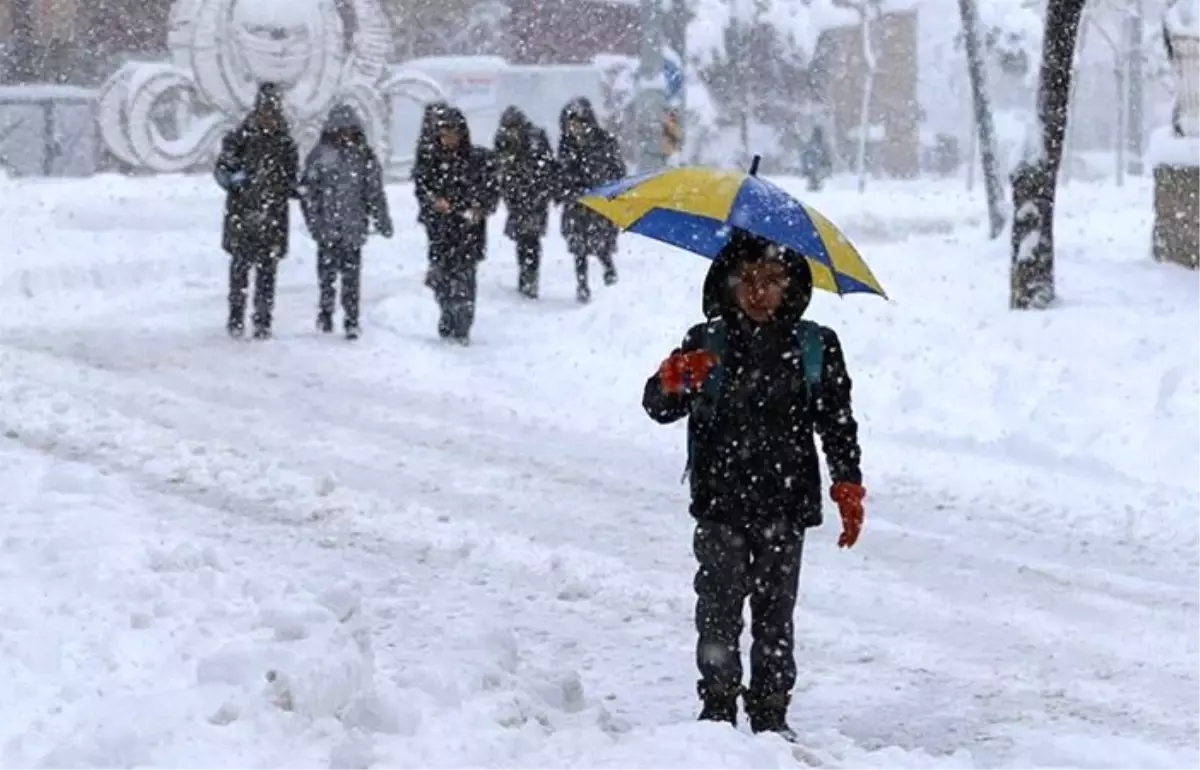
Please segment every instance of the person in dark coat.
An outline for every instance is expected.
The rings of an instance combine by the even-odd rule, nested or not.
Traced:
[[[425,225],[430,243],[432,268],[430,281],[441,310],[438,329],[443,338],[467,345],[475,314],[477,266],[486,257],[487,219],[496,209],[499,199],[492,153],[488,149],[472,145],[466,118],[460,110],[450,106],[436,117],[435,127],[437,140],[418,161],[414,169],[413,181],[419,209],[419,221]]]
[[[554,154],[544,130],[535,126],[519,108],[510,105],[504,112],[494,141],[495,159],[498,175],[499,191],[508,213],[504,234],[515,242],[519,269],[518,290],[530,299],[537,296],[542,246],[541,242],[546,233],[549,207],[553,197],[553,185],[556,178]]]
[[[288,254],[289,199],[295,195],[299,162],[297,147],[290,134],[279,91],[274,84],[264,84],[259,90],[254,109],[241,125],[223,138],[214,173],[217,182],[227,193],[224,219],[223,248],[231,256],[227,330],[231,336],[240,337],[244,332],[246,304],[251,270],[255,273],[253,324],[255,339],[267,339],[271,333],[278,262]]]
[[[589,189],[623,178],[626,174],[626,167],[617,139],[600,126],[590,101],[580,97],[567,104],[560,115],[561,136],[558,151],[559,199],[563,204],[561,229],[569,250],[574,255],[577,280],[577,297],[580,302],[588,302],[591,296],[588,278],[588,258],[593,255],[601,261],[605,285],[616,284],[617,274],[614,259],[617,243],[618,229],[600,215],[576,202],[577,198]]]
[[[332,332],[336,284],[340,274],[344,329],[347,338],[356,339],[360,332],[360,295],[362,252],[372,225],[386,238],[391,238],[393,231],[380,161],[370,146],[358,115],[347,105],[339,105],[330,112],[318,142],[307,158],[301,182],[301,206],[307,226],[318,247],[317,265],[319,288],[318,330],[325,333]]]
[[[811,192],[819,191],[825,181],[833,172],[832,151],[821,126],[814,126],[812,132],[801,153],[801,172],[808,182],[807,189]]]
[[[421,125],[414,154],[414,161],[412,176],[415,180],[419,168],[427,167],[430,161],[430,156],[436,149],[438,141],[437,132],[437,127],[439,120],[451,106],[448,102],[440,100],[426,103],[423,111]],[[425,285],[432,289],[434,276],[433,263],[433,241],[427,241],[427,268],[425,280]],[[426,226],[422,212],[419,208],[417,217],[419,225]]]
[[[697,646],[698,692],[702,702],[701,719],[736,723],[741,694],[752,730],[775,732],[794,740],[786,719],[796,675],[793,618],[805,531],[822,523],[821,478],[813,433],[820,435],[843,525],[839,546],[854,546],[863,523],[860,451],[851,399],[851,384],[838,337],[833,330],[801,320],[812,294],[812,274],[804,258],[738,230],[710,269],[704,288],[705,322],[694,326],[646,384],[642,406],[651,418],[663,425],[687,417],[692,517],[697,521],[694,536]],[[743,605],[749,599],[752,637],[750,687],[743,688],[739,641],[743,626]]]

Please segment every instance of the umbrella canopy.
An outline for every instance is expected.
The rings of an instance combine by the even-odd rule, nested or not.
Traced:
[[[680,167],[626,178],[590,191],[578,200],[622,229],[664,242],[714,260],[737,227],[788,248],[804,256],[811,266],[815,288],[839,294],[868,293],[886,297],[886,293],[849,239],[827,218],[771,182],[756,176],[757,157],[749,173],[698,167]]]

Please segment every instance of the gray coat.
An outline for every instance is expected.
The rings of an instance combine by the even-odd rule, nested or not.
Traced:
[[[357,117],[349,107],[340,106],[333,110],[323,129],[321,139],[308,156],[300,184],[302,210],[309,232],[320,245],[338,245],[358,249],[365,245],[372,221],[382,235],[390,236],[392,228],[380,163],[367,142]]]

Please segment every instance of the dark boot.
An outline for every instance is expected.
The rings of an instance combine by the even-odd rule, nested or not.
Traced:
[[[333,330],[333,321],[332,314],[324,311],[320,311],[317,316],[316,325],[317,330],[322,333],[331,333]]]
[[[249,260],[236,257],[232,257],[230,263],[229,277],[227,333],[233,338],[238,339],[244,335],[247,298],[251,265]]]
[[[538,295],[539,272],[541,255],[541,244],[539,239],[535,237],[524,237],[516,241],[516,248],[519,267],[518,290],[524,296],[531,299],[536,299]]]
[[[762,695],[746,693],[744,697],[746,711],[752,731],[756,733],[770,732],[778,734],[790,742],[795,742],[797,735],[787,723],[787,712],[791,697],[785,693]]]
[[[618,281],[618,275],[612,255],[600,258],[603,268],[603,280],[606,286],[614,286]]]
[[[697,689],[702,702],[702,709],[698,717],[698,721],[707,721],[726,722],[736,727],[738,716],[738,704],[737,699],[742,688],[735,686],[731,687],[709,686],[702,684]]]
[[[586,254],[574,253],[575,270],[577,279],[577,300],[582,304],[589,302],[591,298],[591,292],[589,287],[588,272],[588,258]]]

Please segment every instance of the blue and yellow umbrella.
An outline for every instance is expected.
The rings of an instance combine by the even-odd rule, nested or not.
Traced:
[[[756,174],[759,158],[755,158],[749,173],[697,167],[675,168],[626,178],[589,191],[578,201],[613,222],[619,228],[676,246],[713,260],[737,227],[804,255],[811,267],[815,287],[841,295],[856,293],[871,293],[886,298],[884,290],[849,239],[826,217]]]

